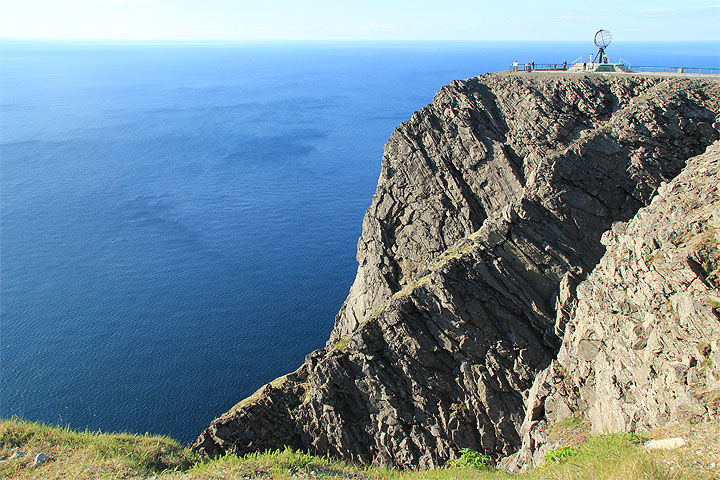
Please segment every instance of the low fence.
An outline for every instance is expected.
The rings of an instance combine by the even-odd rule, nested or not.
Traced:
[[[634,66],[630,69],[634,72],[643,73],[681,73],[704,74],[712,74],[716,75],[720,74],[720,68],[696,67],[675,67],[653,66]]]
[[[629,71],[633,73],[669,73],[692,74],[715,75],[720,75],[720,68],[702,67],[676,67],[654,66],[632,66],[631,68],[629,63],[621,59],[621,63],[627,67],[629,67]],[[568,63],[557,63],[553,64],[547,63],[527,63],[525,64],[511,65],[508,70],[515,71],[523,71],[527,72],[536,71],[564,71],[568,70]]]
[[[567,63],[552,64],[546,63],[536,63],[538,64],[526,63],[528,64],[511,65],[509,70],[518,71],[563,71],[567,69]]]
[[[567,63],[561,63],[559,64],[535,64],[534,69],[530,63],[530,68],[536,70],[566,70],[567,68]]]

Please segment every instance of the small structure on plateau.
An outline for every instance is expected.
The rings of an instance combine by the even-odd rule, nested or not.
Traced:
[[[600,29],[595,33],[594,40],[594,44],[599,48],[597,55],[596,54],[597,63],[607,63],[607,56],[605,53],[605,48],[611,43],[612,39],[612,35],[608,30]]]
[[[591,71],[594,72],[630,72],[628,66],[623,63],[609,63],[605,50],[612,41],[612,35],[608,30],[600,29],[595,33],[594,40],[594,44],[599,49],[594,59],[591,54],[591,62],[586,62],[578,61],[568,68],[568,71],[573,72]]]

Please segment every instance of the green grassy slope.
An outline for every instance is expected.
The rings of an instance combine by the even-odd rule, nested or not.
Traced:
[[[483,456],[469,451],[451,467],[425,471],[402,472],[380,468],[365,468],[289,450],[250,455],[243,457],[228,456],[212,460],[199,457],[168,437],[82,432],[12,419],[0,420],[0,479],[154,479],[159,480],[182,479],[345,479],[349,480],[498,479],[538,480],[543,479],[707,479],[720,478],[720,426],[707,424],[690,426],[679,425],[656,431],[650,435],[661,438],[679,435],[689,441],[685,447],[673,450],[649,452],[643,447],[639,436],[625,433],[590,437],[575,447],[570,446],[552,451],[547,457],[548,464],[524,475],[511,475],[484,466]],[[49,456],[49,460],[37,467],[33,466],[35,456],[41,452]],[[13,456],[17,452],[25,452],[23,457]]]

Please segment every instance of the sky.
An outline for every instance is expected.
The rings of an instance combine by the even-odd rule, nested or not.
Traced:
[[[199,40],[222,41],[267,40],[488,40],[585,41],[601,28],[610,30],[615,38],[627,41],[660,40],[677,41],[720,40],[720,0],[611,0],[591,2],[577,0],[537,1],[467,0],[194,0],[0,0],[0,38],[100,39],[117,40]]]

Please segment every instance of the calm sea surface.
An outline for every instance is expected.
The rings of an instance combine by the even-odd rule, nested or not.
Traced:
[[[82,428],[168,434],[184,442],[192,440],[209,421],[268,381],[299,366],[305,354],[323,345],[355,274],[355,243],[377,182],[383,145],[393,130],[448,82],[506,68],[513,60],[558,63],[591,53],[592,44],[450,43],[294,43],[154,45],[20,42],[0,42],[0,369],[0,413]],[[638,65],[719,66],[718,44],[616,44],[607,49],[612,59],[620,56]]]

